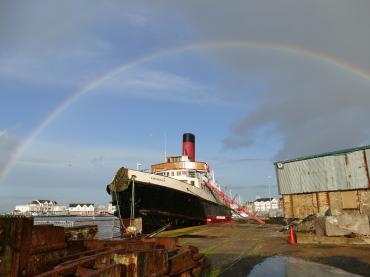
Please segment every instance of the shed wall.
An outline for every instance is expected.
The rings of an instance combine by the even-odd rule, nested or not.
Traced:
[[[318,192],[302,194],[295,194],[283,195],[284,214],[285,218],[304,218],[310,215],[324,215],[330,211],[331,215],[336,215],[349,213],[366,214],[370,216],[370,189],[365,189],[363,190],[333,191],[329,192]]]
[[[276,167],[279,190],[281,194],[292,194],[316,192],[352,190],[370,188],[369,170],[370,166],[370,149],[332,156],[327,156],[303,160],[288,162],[282,164],[282,168]]]

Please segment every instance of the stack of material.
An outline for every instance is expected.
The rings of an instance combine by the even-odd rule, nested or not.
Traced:
[[[337,236],[362,235],[366,236],[370,235],[369,220],[368,216],[359,214],[360,215],[343,215],[335,216],[317,217],[315,227],[316,234],[321,235],[319,234],[325,235],[330,237]]]
[[[311,216],[305,219],[295,223],[296,227],[298,243],[312,243],[335,244],[370,244],[370,235],[369,218],[367,215],[359,214],[343,214],[345,215],[329,216]]]
[[[109,240],[84,239],[80,240],[67,240],[64,228],[50,225],[43,225],[33,226],[33,219],[21,217],[0,217],[0,276],[37,276],[41,277],[62,276],[164,276],[199,276],[204,266],[204,258],[195,247],[188,246],[178,247],[176,238],[129,239]]]

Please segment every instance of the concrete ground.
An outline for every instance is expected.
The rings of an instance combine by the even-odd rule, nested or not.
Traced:
[[[354,246],[326,245],[311,244],[297,245],[290,245],[288,242],[288,232],[282,232],[282,226],[276,225],[261,225],[242,223],[237,223],[229,225],[208,226],[206,225],[174,230],[163,232],[160,236],[177,237],[180,245],[193,245],[199,248],[200,252],[206,256],[209,265],[204,276],[247,276],[253,269],[257,265],[264,261],[269,257],[279,256],[284,257],[292,257],[335,267],[346,271],[352,273],[364,276],[370,276],[370,245]],[[289,274],[280,274],[283,276],[300,276],[296,271]],[[319,276],[312,272],[313,276]],[[279,261],[284,259],[274,259]],[[294,259],[290,259],[296,264]],[[347,276],[346,273],[342,276]]]

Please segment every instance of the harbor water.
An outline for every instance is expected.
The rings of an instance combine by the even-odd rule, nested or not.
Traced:
[[[119,222],[118,218],[113,216],[95,217],[90,217],[34,217],[34,225],[47,224],[51,224],[56,226],[67,227],[71,227],[87,225],[98,225],[98,239],[105,239],[116,238],[120,236]]]

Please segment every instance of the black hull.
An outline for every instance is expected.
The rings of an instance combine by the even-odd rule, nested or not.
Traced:
[[[150,184],[135,182],[135,217],[141,217],[143,221],[143,233],[149,233],[158,229],[169,223],[171,228],[177,228],[205,224],[208,217],[212,217],[221,216],[230,217],[231,213],[230,208],[222,205],[211,202],[194,195],[176,190]],[[118,193],[112,192],[113,203],[120,209],[120,214],[122,218],[130,218],[131,202],[131,190],[132,186],[131,183],[127,190]]]

